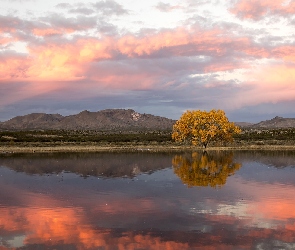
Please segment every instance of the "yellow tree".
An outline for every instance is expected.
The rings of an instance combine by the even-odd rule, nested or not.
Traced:
[[[233,134],[241,132],[240,128],[233,123],[229,122],[223,110],[212,110],[208,112],[199,110],[192,111],[186,111],[174,125],[173,128],[172,139],[178,142],[188,142],[194,145],[201,145],[206,148],[208,144],[213,141],[220,141],[227,142],[233,140]]]

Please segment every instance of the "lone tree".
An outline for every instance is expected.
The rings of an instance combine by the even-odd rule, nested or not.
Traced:
[[[235,123],[229,122],[223,110],[214,110],[208,111],[210,112],[198,110],[190,111],[186,111],[174,125],[173,128],[172,139],[178,142],[183,142],[190,143],[193,145],[202,145],[205,149],[209,143],[213,141],[227,142],[233,140],[232,136],[236,133],[240,133],[241,131],[239,127],[235,126]]]

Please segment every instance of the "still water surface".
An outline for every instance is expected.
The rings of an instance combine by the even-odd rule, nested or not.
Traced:
[[[295,153],[291,152],[221,152],[204,154],[200,152],[177,154],[126,153],[27,155],[9,155],[0,157],[0,249],[104,249],[108,250],[119,249],[202,249],[295,249]]]

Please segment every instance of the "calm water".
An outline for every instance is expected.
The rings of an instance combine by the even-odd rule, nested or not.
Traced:
[[[255,152],[225,152],[202,154],[201,152],[181,154],[85,154],[33,155],[9,155],[0,157],[0,249],[20,248],[27,249],[151,249],[295,249],[295,152]]]

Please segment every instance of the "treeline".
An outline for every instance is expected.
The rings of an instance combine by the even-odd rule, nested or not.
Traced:
[[[238,145],[295,145],[295,128],[286,128],[284,129],[243,129],[241,133],[236,135],[234,135],[235,144]]]
[[[237,135],[235,135],[235,139],[240,140],[295,140],[295,128],[289,128],[287,129],[243,129],[241,133]]]
[[[119,143],[148,143],[165,144],[176,143],[172,139],[172,131],[152,131],[122,132],[118,131],[114,132],[97,131],[91,130],[40,130],[36,131],[0,131],[0,144],[4,145],[21,144],[25,143],[32,144],[54,144],[52,145],[67,143],[79,144],[82,143],[96,143],[100,144]],[[234,136],[234,144],[291,144],[295,144],[295,128],[291,128],[287,129],[243,129],[241,133]],[[213,143],[212,146],[218,146],[218,143]]]
[[[108,132],[88,130],[50,130],[48,131],[0,131],[0,143],[11,143],[9,144],[18,143],[32,143],[36,142],[41,143],[84,143],[88,142],[99,143],[106,143],[129,142],[165,142],[172,141],[170,131],[159,131],[141,132],[143,131],[135,132],[116,132],[112,133]]]

